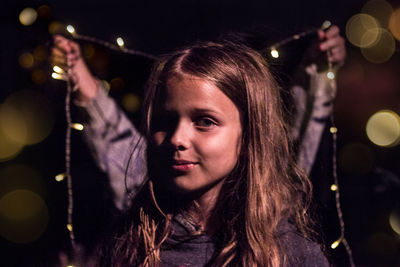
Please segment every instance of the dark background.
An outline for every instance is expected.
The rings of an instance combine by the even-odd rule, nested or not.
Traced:
[[[225,33],[241,31],[252,32],[256,37],[254,43],[257,48],[266,47],[293,34],[319,27],[324,20],[329,20],[340,27],[343,35],[347,19],[359,12],[366,1],[323,0],[303,1],[284,0],[278,1],[237,1],[230,0],[202,1],[196,0],[162,1],[158,0],[148,1],[35,1],[2,1],[0,5],[0,51],[1,77],[0,104],[10,95],[22,89],[34,91],[49,111],[55,123],[48,137],[38,144],[27,146],[15,157],[7,161],[0,162],[0,181],[18,179],[4,171],[11,168],[21,169],[25,166],[35,170],[44,185],[41,194],[48,208],[48,226],[39,238],[31,242],[19,244],[0,236],[0,266],[55,266],[60,251],[69,252],[69,241],[66,227],[67,201],[66,180],[58,184],[53,177],[64,170],[65,116],[64,112],[65,82],[51,79],[51,66],[47,58],[29,68],[22,68],[18,62],[21,54],[27,52],[32,53],[39,45],[49,49],[52,37],[47,27],[53,21],[73,25],[78,33],[113,42],[117,36],[123,37],[127,47],[143,51],[155,55],[167,52],[176,47],[198,40],[212,40]],[[378,110],[389,109],[400,113],[400,67],[399,44],[397,40],[397,51],[388,62],[377,64],[370,63],[363,58],[358,48],[347,43],[348,57],[345,65],[338,74],[338,94],[335,106],[335,118],[338,129],[338,164],[341,189],[341,200],[346,226],[346,236],[352,248],[356,264],[360,266],[400,266],[400,237],[389,226],[389,214],[399,207],[400,180],[399,147],[383,148],[370,143],[365,133],[365,125],[369,117]],[[72,174],[74,186],[75,205],[74,222],[77,241],[89,250],[116,213],[111,207],[111,194],[107,188],[104,175],[97,170],[78,132],[72,132]],[[120,103],[127,92],[133,92],[140,98],[143,94],[141,88],[150,70],[151,60],[106,49],[98,45],[90,46],[82,41],[83,52],[94,49],[94,55],[86,58],[95,76],[110,82],[114,78],[119,77],[125,82],[112,85],[110,94]],[[327,251],[338,266],[348,266],[347,258],[342,244],[334,251],[328,247],[340,234],[339,222],[332,219],[329,228],[325,228]],[[18,20],[18,15],[27,6],[36,8],[46,4],[50,9],[31,26],[22,26]],[[320,215],[326,219],[336,217],[334,194],[326,190],[333,181],[326,180],[321,191],[328,195],[326,204],[329,215]],[[300,57],[304,44],[292,48],[285,60],[292,63]],[[36,69],[46,74],[44,78],[36,80],[31,76]],[[126,112],[137,123],[138,112]],[[279,73],[285,62],[273,63]],[[400,7],[399,2],[390,1],[394,8]],[[328,132],[326,138],[328,147],[330,137]],[[1,198],[6,191],[0,188]],[[323,175],[321,179],[332,179]]]

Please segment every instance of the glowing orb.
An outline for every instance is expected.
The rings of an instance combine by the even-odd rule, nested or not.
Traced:
[[[398,115],[394,112],[389,110],[383,110],[376,113],[370,117],[367,123],[366,127],[366,131],[367,135],[371,142],[379,146],[388,147],[394,146],[398,144],[400,140],[400,119]]]

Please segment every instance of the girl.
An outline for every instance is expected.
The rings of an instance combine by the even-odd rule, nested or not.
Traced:
[[[102,266],[328,266],[327,261],[318,244],[312,241],[312,231],[307,210],[311,195],[311,186],[309,181],[298,169],[292,158],[292,152],[283,115],[279,90],[262,56],[246,46],[226,42],[222,43],[201,43],[168,55],[157,64],[148,82],[144,107],[144,131],[146,138],[147,174],[141,186],[137,191],[116,232],[103,246],[101,261]],[[140,159],[141,151],[133,152],[135,165]],[[136,147],[142,147],[143,139],[139,139]]]

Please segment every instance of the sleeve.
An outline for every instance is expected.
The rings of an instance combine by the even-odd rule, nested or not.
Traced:
[[[95,98],[85,105],[76,104],[81,107],[81,109],[85,115],[84,130],[83,132],[84,138],[99,168],[107,174],[111,188],[114,194],[114,202],[117,208],[122,209],[126,209],[129,205],[129,197],[137,192],[138,188],[143,182],[146,172],[146,158],[145,154],[146,148],[146,143],[145,139],[134,126],[121,109],[112,98],[108,96],[104,87],[99,82],[99,87],[98,92]]]
[[[333,103],[336,93],[336,85],[335,81],[328,78],[326,72],[322,72],[318,73],[315,65],[314,64],[306,68],[306,72],[310,77],[310,87],[307,91],[300,86],[293,86],[291,90],[295,101],[296,111],[291,134],[293,139],[298,145],[298,165],[308,174],[310,174],[318,149],[324,129],[329,120],[330,116],[333,111]]]

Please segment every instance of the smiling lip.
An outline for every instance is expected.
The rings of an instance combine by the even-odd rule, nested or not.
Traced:
[[[195,167],[196,163],[194,162],[183,160],[173,160],[172,165],[171,167],[176,171],[187,172],[191,170]]]

